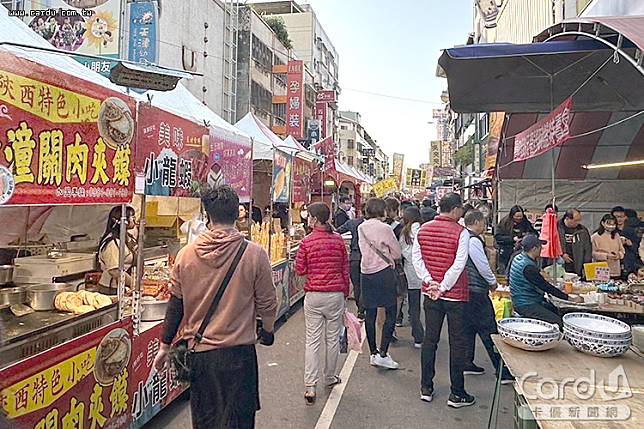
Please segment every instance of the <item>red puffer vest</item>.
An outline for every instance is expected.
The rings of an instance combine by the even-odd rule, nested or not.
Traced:
[[[303,239],[297,253],[295,267],[297,274],[301,276],[306,276],[305,292],[343,292],[347,297],[349,293],[349,264],[347,251],[344,241],[339,234],[326,232],[324,229],[316,227],[313,232]]]
[[[448,217],[439,215],[432,221],[423,225],[418,233],[417,238],[420,245],[422,257],[425,264],[434,281],[441,283],[445,274],[452,265],[455,259],[458,248],[460,236],[464,228],[455,221]],[[467,276],[464,270],[453,287],[441,296],[446,299],[464,302],[468,301],[469,295]]]

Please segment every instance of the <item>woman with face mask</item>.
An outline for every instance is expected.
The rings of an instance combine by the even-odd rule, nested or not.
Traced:
[[[610,214],[605,214],[602,219],[599,227],[591,237],[592,245],[592,250],[593,260],[597,262],[607,262],[609,267],[612,278],[620,278],[621,274],[621,262],[625,254],[625,250],[621,239],[617,231],[617,222],[614,216]]]

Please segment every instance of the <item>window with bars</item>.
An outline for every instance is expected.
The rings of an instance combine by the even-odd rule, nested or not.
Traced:
[[[272,71],[273,57],[272,52],[269,47],[265,44],[257,37],[254,34],[252,37],[252,58],[255,62],[258,68],[267,73],[271,73]]]

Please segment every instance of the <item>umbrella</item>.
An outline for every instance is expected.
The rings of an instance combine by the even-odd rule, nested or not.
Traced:
[[[552,208],[548,208],[542,219],[543,220],[543,224],[540,235],[540,239],[548,242],[542,247],[541,256],[543,258],[555,259],[559,257],[563,254],[560,241],[557,223],[557,218],[555,213]]]

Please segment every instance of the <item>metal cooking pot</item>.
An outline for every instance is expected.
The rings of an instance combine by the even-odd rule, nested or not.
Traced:
[[[146,300],[141,300],[141,320],[147,322],[164,320],[168,301]]]
[[[22,304],[27,302],[27,292],[25,287],[20,286],[16,287],[0,289],[0,308],[5,308],[15,304]]]
[[[57,295],[62,292],[75,291],[76,287],[73,285],[65,283],[52,283],[48,284],[40,284],[27,287],[27,296],[29,304],[35,311],[47,311],[55,309],[54,301]]]
[[[0,265],[0,285],[11,283],[13,280],[13,274],[15,266],[13,265]]]

